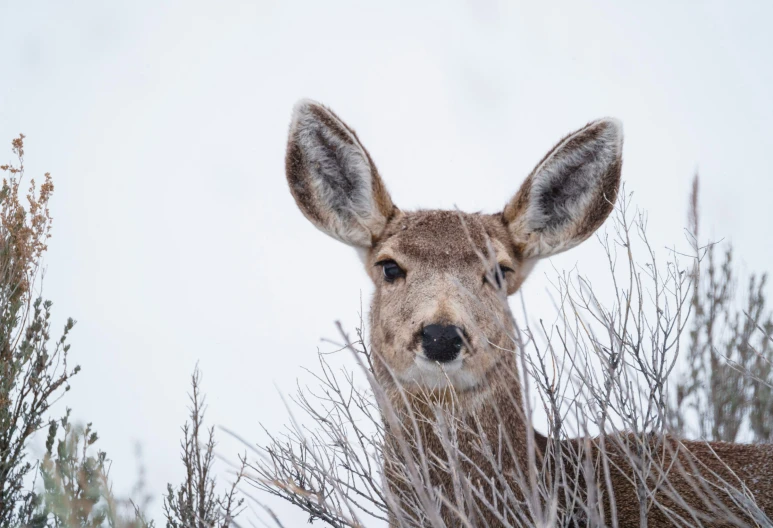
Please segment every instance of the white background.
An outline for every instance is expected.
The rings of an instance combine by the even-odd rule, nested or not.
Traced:
[[[288,419],[279,395],[291,392],[304,367],[315,368],[320,337],[335,337],[334,320],[355,327],[361,294],[366,305],[372,288],[354,252],[319,233],[296,209],[284,180],[284,150],[290,111],[297,98],[310,97],[327,103],[359,132],[400,208],[458,208],[493,212],[500,209],[538,160],[560,137],[595,118],[611,114],[625,125],[624,177],[637,205],[649,212],[650,236],[664,258],[666,245],[687,248],[683,233],[690,180],[698,168],[702,177],[703,235],[733,240],[737,258],[750,272],[770,269],[773,180],[769,160],[773,147],[773,35],[770,31],[771,4],[760,2],[613,2],[580,5],[576,2],[387,2],[380,8],[337,2],[16,2],[0,1],[0,142],[6,146],[20,132],[27,134],[27,175],[53,174],[56,189],[52,209],[56,222],[46,263],[45,296],[55,301],[57,328],[69,315],[77,319],[71,355],[84,368],[55,414],[70,406],[78,420],[92,421],[112,459],[116,491],[127,493],[136,479],[135,444],[141,444],[154,517],[160,520],[161,492],[184,475],[178,459],[180,428],[185,419],[190,374],[198,360],[204,375],[209,423],[227,426],[256,444],[265,439],[259,423],[276,432]],[[523,289],[531,314],[551,314],[546,290],[552,267],[543,263]],[[592,242],[552,260],[559,270],[575,266],[591,275],[603,267],[597,242]],[[240,446],[220,431],[219,455],[232,460]],[[288,514],[289,526],[305,522],[303,516]],[[2,147],[0,160],[11,160],[10,148]],[[289,507],[268,501],[285,515]]]

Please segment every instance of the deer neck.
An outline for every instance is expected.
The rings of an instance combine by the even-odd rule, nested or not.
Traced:
[[[375,361],[376,379],[383,388],[389,406],[396,414],[406,431],[419,430],[424,438],[436,434],[436,421],[440,417],[457,419],[464,423],[466,428],[471,429],[478,435],[485,435],[491,442],[506,435],[515,445],[526,446],[528,430],[524,413],[517,357],[513,352],[501,351],[501,357],[494,368],[490,369],[474,387],[463,390],[457,390],[450,386],[442,389],[424,390],[414,387],[403,387],[394,381],[394,377]]]

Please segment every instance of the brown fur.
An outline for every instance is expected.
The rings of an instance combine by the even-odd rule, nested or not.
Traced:
[[[671,437],[662,438],[652,437],[647,441],[662,471],[653,472],[667,478],[667,484],[660,482],[656,475],[648,479],[648,489],[658,489],[657,504],[651,503],[648,509],[648,526],[694,526],[700,523],[711,527],[756,525],[744,508],[737,506],[726,490],[733,489],[748,493],[769,518],[773,517],[773,445],[756,445],[715,442],[681,441]],[[639,502],[636,489],[625,477],[632,474],[629,452],[635,452],[636,439],[630,434],[623,442],[609,442],[613,445],[609,450],[611,462],[622,469],[613,472],[613,487],[618,518],[621,526],[633,526],[639,522]],[[610,505],[605,503],[606,518],[610,519]],[[618,448],[618,444],[626,445],[626,449]]]
[[[517,291],[535,260],[569,248],[590,236],[604,221],[612,209],[620,181],[622,136],[618,124],[610,120],[597,121],[564,138],[539,164],[500,215],[462,213],[453,211],[402,211],[393,205],[369,155],[365,154],[372,179],[372,213],[356,213],[326,208],[326,202],[347,196],[324,197],[316,194],[309,165],[319,153],[305,150],[297,140],[297,117],[292,127],[287,154],[287,178],[300,209],[317,226],[330,233],[329,225],[344,225],[354,233],[364,225],[372,243],[364,249],[364,263],[376,287],[369,312],[375,376],[386,395],[385,405],[394,411],[399,421],[386,423],[391,439],[385,464],[388,486],[403,500],[408,501],[415,484],[406,468],[405,440],[416,457],[416,446],[421,443],[424,456],[434,461],[428,478],[453,504],[456,491],[450,465],[438,420],[458,420],[461,425],[457,439],[462,458],[456,468],[481,486],[482,498],[476,499],[477,511],[469,512],[474,526],[502,526],[497,516],[504,513],[501,503],[493,511],[482,506],[507,486],[486,481],[497,472],[484,452],[487,445],[497,453],[495,465],[510,481],[536,467],[550,444],[539,433],[530,438],[528,423],[524,417],[512,322],[504,297]],[[722,490],[708,486],[716,504],[708,504],[701,498],[705,493],[691,476],[698,472],[716,484],[719,477],[738,487],[742,482],[769,517],[773,514],[773,447],[679,441],[652,437],[645,446],[661,454],[671,488],[655,478],[648,484],[662,506],[651,506],[649,526],[672,526],[680,517],[686,526],[697,523],[681,501],[706,516],[718,505],[742,517]],[[638,526],[640,510],[636,487],[631,483],[631,445],[635,456],[636,439],[631,434],[574,440],[558,446],[565,454],[587,445],[603,489],[605,517],[609,523],[611,512],[610,494],[615,496],[619,526]],[[454,325],[464,330],[464,345],[457,366],[433,364],[423,357],[420,335],[423,327],[432,324]],[[345,146],[360,146],[356,134],[325,107],[308,102],[296,112],[310,112]],[[394,260],[406,274],[392,283],[384,280],[381,262]],[[610,459],[612,490],[606,490],[599,456],[602,440]],[[491,270],[495,263],[514,271],[505,275],[504,293],[491,284]],[[532,214],[537,198],[558,208],[545,220]],[[446,525],[457,525],[452,508],[444,505],[440,511]],[[530,466],[527,447],[531,442],[535,447],[534,466]],[[580,190],[581,194],[565,196],[565,190],[544,183]],[[520,490],[514,501],[523,501],[526,490]],[[582,480],[569,485],[587,486]],[[358,181],[347,180],[354,189]]]

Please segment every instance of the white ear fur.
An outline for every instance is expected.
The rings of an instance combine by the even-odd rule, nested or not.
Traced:
[[[286,163],[287,178],[292,193],[300,209],[318,228],[335,238],[356,247],[370,247],[373,241],[381,232],[395,209],[371,159],[353,131],[331,111],[318,103],[308,100],[301,100],[294,107],[289,133]]]
[[[622,157],[622,122],[612,118],[605,118],[591,123],[560,141],[537,166],[505,209],[503,215],[514,242],[521,250],[525,258],[541,258],[569,249],[589,237],[603,222],[612,210],[619,186]]]

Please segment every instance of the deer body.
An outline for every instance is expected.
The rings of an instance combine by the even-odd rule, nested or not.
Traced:
[[[394,526],[515,526],[550,523],[550,507],[532,493],[537,481],[548,482],[566,509],[573,495],[601,502],[605,523],[615,525],[609,497],[614,495],[619,526],[639,525],[642,487],[635,487],[626,435],[574,440],[551,446],[546,438],[532,431],[523,408],[513,324],[505,298],[517,290],[537,260],[571,248],[589,237],[612,211],[619,185],[622,160],[622,128],[612,118],[595,121],[566,137],[544,157],[500,214],[468,214],[455,211],[402,211],[394,205],[370,157],[351,128],[326,107],[310,101],[300,101],[294,110],[286,158],[288,184],[300,209],[317,228],[357,249],[376,287],[371,306],[370,321],[373,368],[389,434],[384,465]],[[690,509],[706,509],[688,476],[697,468],[745,487],[769,517],[773,517],[773,447],[724,444],[684,443],[662,438],[649,447],[663,451],[664,468],[688,468],[669,472],[667,481],[648,483],[654,497],[662,498],[666,513],[655,507],[646,515],[650,526],[697,525],[718,525],[690,514]],[[549,453],[584,452],[583,457],[564,457],[566,479],[553,481],[556,465],[545,464]],[[576,464],[587,464],[603,491],[594,498]],[[598,456],[605,439],[610,466],[605,469]],[[713,496],[730,511],[734,506],[720,491]],[[438,490],[440,496],[420,491],[424,486]]]

